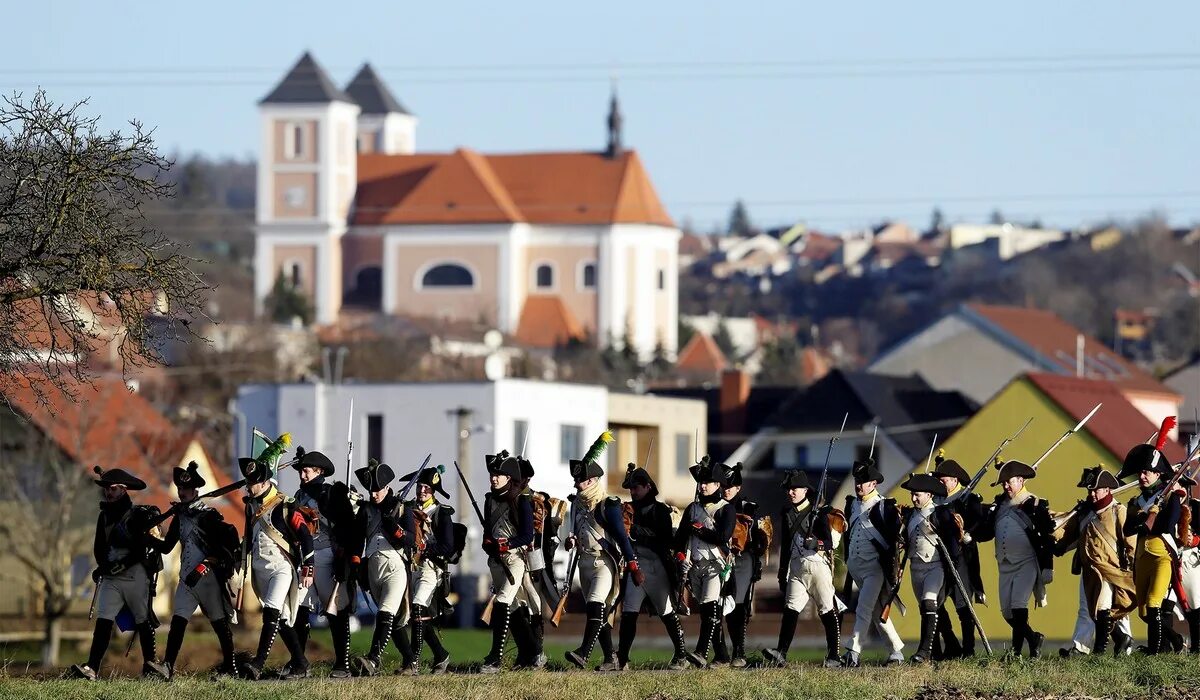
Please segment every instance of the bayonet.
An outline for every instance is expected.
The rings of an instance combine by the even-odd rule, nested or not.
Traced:
[[[822,474],[818,486],[818,491],[816,503],[817,510],[825,504],[825,490],[827,479],[829,464],[833,448],[835,444],[840,438],[845,429],[846,424],[848,420],[848,412],[844,414],[843,422],[838,432],[830,438],[825,459]]]
[[[1091,411],[1072,428],[1066,432],[1041,455],[1031,466],[1035,471],[1042,462],[1059,446],[1066,440],[1083,428],[1086,423],[1090,420],[1101,407],[1103,403],[1098,403]]]

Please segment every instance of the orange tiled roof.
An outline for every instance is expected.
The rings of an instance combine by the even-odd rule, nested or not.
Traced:
[[[561,298],[555,295],[530,295],[526,299],[515,335],[516,341],[525,346],[550,348],[564,344],[573,339],[581,340],[586,336],[583,328],[563,302]]]
[[[710,336],[697,330],[678,355],[677,366],[680,371],[698,373],[717,373],[728,367],[729,363],[717,344]]]
[[[366,154],[358,156],[358,187],[352,223],[362,225],[512,222],[579,224],[642,223],[666,226],[674,226],[635,151],[627,151],[611,159],[600,153],[573,152],[484,155],[462,147],[452,153],[404,155]]]

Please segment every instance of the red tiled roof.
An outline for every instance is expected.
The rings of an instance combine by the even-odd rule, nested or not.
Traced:
[[[1045,373],[1029,373],[1024,377],[1057,404],[1076,421],[1081,420],[1099,403],[1104,404],[1085,426],[1085,430],[1117,457],[1122,459],[1135,444],[1144,442],[1159,428],[1127,400],[1118,387],[1111,382],[1078,378]],[[1183,449],[1177,442],[1169,441],[1163,451],[1172,462],[1178,462],[1186,456]]]
[[[1076,343],[1081,331],[1049,311],[1011,306],[967,304],[967,310],[997,327],[1014,340],[1036,352],[1054,365],[1054,369],[1074,375],[1076,367]],[[1134,391],[1176,396],[1178,395],[1159,381],[1115,353],[1094,338],[1084,334],[1085,370],[1089,378],[1106,380],[1123,389]]]
[[[525,346],[551,348],[564,344],[573,339],[582,340],[585,336],[584,330],[563,302],[561,298],[555,295],[529,295],[526,299],[515,336],[517,341]]]
[[[576,224],[640,223],[673,226],[636,152],[628,151],[611,159],[600,153],[578,152],[487,155],[461,148],[452,153],[405,155],[365,154],[358,156],[358,186],[352,222],[359,225],[509,222]]]
[[[717,344],[708,334],[696,330],[688,342],[678,355],[677,368],[682,371],[696,373],[717,373],[727,368],[729,363]]]

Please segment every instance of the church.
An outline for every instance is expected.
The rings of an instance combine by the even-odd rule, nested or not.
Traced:
[[[628,341],[644,354],[659,346],[674,354],[677,342],[677,250],[680,233],[665,209],[637,153],[622,145],[622,118],[614,92],[607,117],[607,142],[601,150],[484,154],[463,146],[449,152],[419,152],[416,147],[417,121],[368,64],[342,90],[307,52],[259,104],[261,147],[257,177],[255,289],[258,312],[280,276],[311,301],[317,324],[334,324],[345,309],[368,310],[393,315],[479,322],[492,326],[524,346],[551,347],[574,340]]]

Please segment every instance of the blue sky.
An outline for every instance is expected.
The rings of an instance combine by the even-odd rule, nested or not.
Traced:
[[[29,91],[41,84],[59,102],[91,97],[90,109],[114,127],[133,117],[154,128],[163,150],[244,156],[257,150],[255,104],[307,48],[342,85],[365,59],[373,63],[403,103],[419,116],[418,147],[442,151],[461,145],[487,151],[601,148],[610,79],[616,75],[626,123],[625,142],[640,151],[671,214],[704,229],[725,221],[733,199],[746,199],[753,220],[764,225],[803,220],[831,232],[893,216],[924,226],[936,204],[953,220],[982,220],[995,206],[1010,216],[1072,225],[1159,209],[1177,224],[1200,221],[1200,40],[1200,4],[1097,2],[798,3],[593,3],[207,2],[203,3],[63,2],[44,0],[6,6],[6,40],[0,46],[0,92]]]

